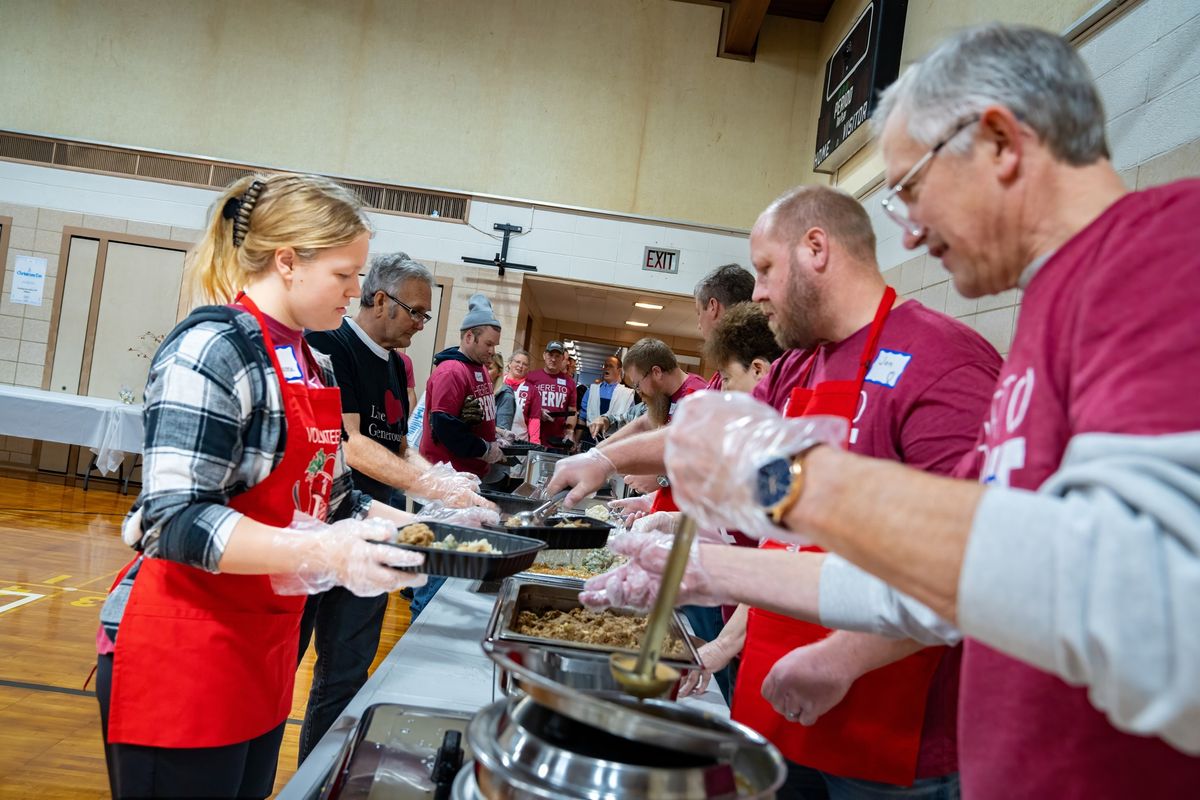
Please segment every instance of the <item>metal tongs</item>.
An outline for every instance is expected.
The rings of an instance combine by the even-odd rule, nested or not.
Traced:
[[[516,524],[507,527],[538,527],[544,524],[547,518],[558,512],[559,505],[569,492],[569,490],[564,490],[557,493],[548,501],[531,511],[522,511],[515,515]]]

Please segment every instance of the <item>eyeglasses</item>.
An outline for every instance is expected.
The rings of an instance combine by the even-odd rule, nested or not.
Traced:
[[[431,321],[432,317],[431,313],[417,311],[406,303],[396,298],[386,291],[380,290],[391,300],[408,312],[413,320],[427,324]]]
[[[909,234],[915,237],[921,237],[923,228],[910,218],[907,206],[899,197],[900,192],[910,187],[913,180],[950,141],[969,126],[979,121],[980,117],[975,115],[959,123],[950,133],[935,144],[902,178],[889,188],[880,202],[886,214]]]

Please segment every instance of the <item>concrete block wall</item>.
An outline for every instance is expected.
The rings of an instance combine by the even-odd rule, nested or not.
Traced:
[[[1143,189],[1184,178],[1200,176],[1200,3],[1195,0],[1143,0],[1085,40],[1078,49],[1095,77],[1104,105],[1113,163],[1130,189]],[[1003,354],[1007,355],[1020,309],[1021,291],[1014,289],[992,297],[966,299],[956,292],[941,264],[923,251],[904,251],[900,241],[900,228],[882,213],[879,189],[863,199],[877,234],[877,257],[886,280],[904,297],[910,297],[960,320],[981,333]]]

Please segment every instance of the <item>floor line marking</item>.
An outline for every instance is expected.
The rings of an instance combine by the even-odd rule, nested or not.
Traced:
[[[108,591],[101,591],[82,589],[75,587],[67,587],[55,584],[54,585],[27,581],[0,579],[0,585],[6,585],[27,586],[41,588],[50,588],[65,591],[75,591],[92,594],[107,595]]]
[[[90,690],[86,690],[36,683],[10,680],[0,678],[0,685],[5,687],[66,694],[77,696],[81,696],[94,697],[96,693]]]
[[[47,585],[54,585],[58,584],[72,576],[68,574],[61,574],[46,580],[45,583]]]
[[[47,595],[32,593],[20,592],[4,589],[0,589],[0,595],[16,596],[22,598],[0,605],[0,614],[6,613],[22,606],[36,601],[45,597]]]

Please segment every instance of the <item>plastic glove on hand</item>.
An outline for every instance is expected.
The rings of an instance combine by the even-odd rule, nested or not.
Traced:
[[[391,568],[420,566],[424,561],[424,555],[378,543],[394,535],[395,527],[390,521],[378,519],[348,519],[320,528],[293,523],[293,527],[279,532],[275,537],[275,547],[297,549],[303,558],[295,574],[272,576],[272,586],[278,594],[316,594],[339,584],[360,597],[374,596],[406,587],[424,585],[426,578],[423,574],[401,571]]]
[[[484,416],[482,405],[477,397],[473,396],[468,396],[464,402],[460,412],[459,417],[463,422],[469,426],[474,426],[483,422]]]
[[[447,506],[456,507],[480,506],[486,508],[495,508],[494,504],[478,495],[478,490],[481,484],[479,477],[471,473],[457,472],[447,463],[439,463],[423,473],[408,491],[410,495],[426,503],[439,502]]]
[[[714,673],[726,668],[738,654],[719,637],[715,641],[706,643],[698,649],[698,653],[703,669],[689,673],[683,680],[678,693],[679,698],[703,694],[707,689]]]
[[[494,507],[490,508],[477,507],[451,508],[436,502],[423,507],[415,520],[417,522],[432,521],[467,527],[478,528],[488,525],[498,525],[500,521],[499,513]]]
[[[658,479],[658,475],[624,475],[623,482],[630,488],[644,495],[652,494],[661,488]]]
[[[575,506],[587,497],[606,485],[609,477],[617,472],[611,461],[600,448],[592,448],[584,453],[559,460],[550,481],[545,490],[546,496],[551,496],[570,487],[571,490],[564,500],[561,506],[568,508]]]
[[[646,533],[659,532],[673,535],[676,530],[676,526],[681,516],[680,512],[659,511],[641,517],[632,523],[630,530],[636,533]]]
[[[672,535],[631,533],[620,533],[610,541],[608,547],[614,552],[628,557],[628,561],[612,570],[587,581],[580,595],[581,602],[589,608],[626,607],[646,610],[653,605],[662,582],[662,576],[674,539]],[[693,541],[675,605],[691,605],[714,606],[726,603],[727,599],[715,595],[713,581],[703,561],[702,548]]]
[[[505,459],[501,446],[498,442],[493,441],[488,444],[488,449],[482,457],[485,462],[491,464],[497,463]]]
[[[807,726],[813,725],[825,713],[841,702],[858,676],[819,642],[798,648],[780,659],[771,669],[762,685],[762,696],[786,719]]]
[[[608,507],[623,516],[624,526],[629,527],[635,521],[649,513],[656,495],[651,494],[610,501]]]
[[[739,530],[752,537],[807,543],[805,536],[774,526],[765,515],[757,491],[759,468],[775,459],[788,458],[817,443],[842,448],[847,438],[848,422],[840,417],[783,418],[772,408],[745,394],[701,391],[681,401],[667,430],[665,461],[675,501],[684,512],[694,517],[699,528]]]

